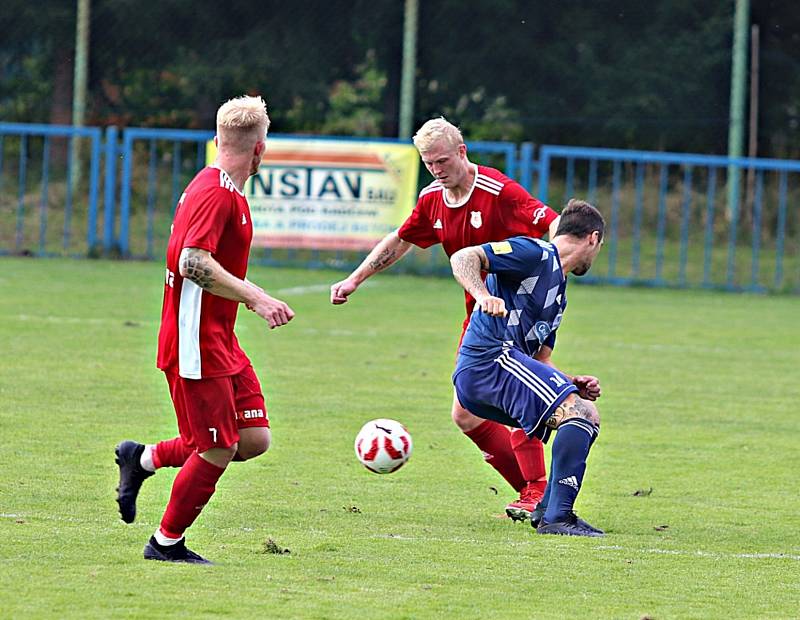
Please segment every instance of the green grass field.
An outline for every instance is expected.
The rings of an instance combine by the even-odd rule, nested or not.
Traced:
[[[566,371],[597,374],[603,382],[603,429],[591,455],[577,511],[609,534],[603,539],[583,539],[537,536],[529,526],[498,517],[513,494],[450,421],[450,374],[463,309],[457,284],[449,280],[378,275],[343,307],[329,306],[327,288],[338,272],[251,269],[250,278],[290,303],[298,316],[289,326],[270,332],[251,312],[240,315],[239,335],[265,385],[274,436],[273,449],[256,461],[233,464],[189,536],[190,547],[218,563],[212,567],[166,565],[141,560],[142,547],[159,522],[175,471],[163,469],[142,488],[137,522],[125,526],[116,514],[114,445],[125,437],[150,442],[175,435],[175,422],[164,379],[154,365],[164,266],[159,263],[1,259],[0,280],[0,617],[17,618],[504,618],[791,618],[800,616],[800,500],[798,494],[800,299],[700,292],[574,286],[554,359]],[[359,466],[351,446],[360,425],[374,417],[396,417],[410,428],[416,447],[410,463],[396,474],[378,477]],[[268,539],[291,553],[265,553]]]

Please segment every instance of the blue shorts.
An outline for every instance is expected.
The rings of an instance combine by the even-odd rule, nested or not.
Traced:
[[[561,372],[526,355],[518,349],[512,348],[505,351],[499,356],[482,364],[461,369],[453,378],[457,397],[463,407],[478,417],[493,420],[509,426],[522,428],[529,437],[533,436],[543,439],[547,434],[546,421],[569,394],[577,392],[578,388]]]

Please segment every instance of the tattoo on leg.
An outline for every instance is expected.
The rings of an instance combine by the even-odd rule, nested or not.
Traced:
[[[571,417],[580,417],[587,420],[592,421],[592,413],[590,409],[581,398],[575,398],[568,408]]]
[[[566,413],[563,402],[562,404],[558,406],[551,416],[546,420],[546,426],[552,429],[556,429],[566,417]]]
[[[595,424],[591,407],[579,397],[568,397],[568,399],[561,403],[547,420],[546,425],[552,429],[556,429],[564,422],[572,418],[583,418]]]
[[[213,273],[210,267],[206,265],[202,257],[197,255],[190,254],[185,256],[182,265],[187,274],[187,278],[202,288],[207,289],[211,287],[214,282]]]

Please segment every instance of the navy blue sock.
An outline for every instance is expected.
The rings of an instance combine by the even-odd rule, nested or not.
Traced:
[[[544,518],[548,523],[563,520],[572,509],[584,476],[586,465],[586,458],[599,429],[590,422],[580,418],[572,418],[560,425],[557,431],[552,450],[552,460],[550,478],[548,484],[549,499]]]
[[[554,467],[553,463],[554,461],[551,455],[551,461],[549,471],[548,481],[545,492],[540,502],[543,511],[546,511],[548,504],[549,504],[550,494],[552,488],[553,472]],[[595,433],[590,442],[590,449],[596,438],[598,430],[595,428]]]
[[[549,474],[545,492],[540,502],[545,511],[549,503],[550,494],[552,486],[553,476],[553,459],[551,456],[551,461],[549,470]]]

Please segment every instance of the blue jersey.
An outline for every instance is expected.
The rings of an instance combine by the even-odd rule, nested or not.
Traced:
[[[515,237],[501,242],[483,244],[489,265],[486,285],[490,294],[503,299],[508,313],[506,317],[492,317],[476,308],[472,315],[459,352],[455,373],[498,357],[506,348],[515,347],[531,358],[543,344],[553,349],[555,342],[555,333],[561,321],[567,302],[565,293],[566,283],[557,250],[551,243],[528,237]]]

